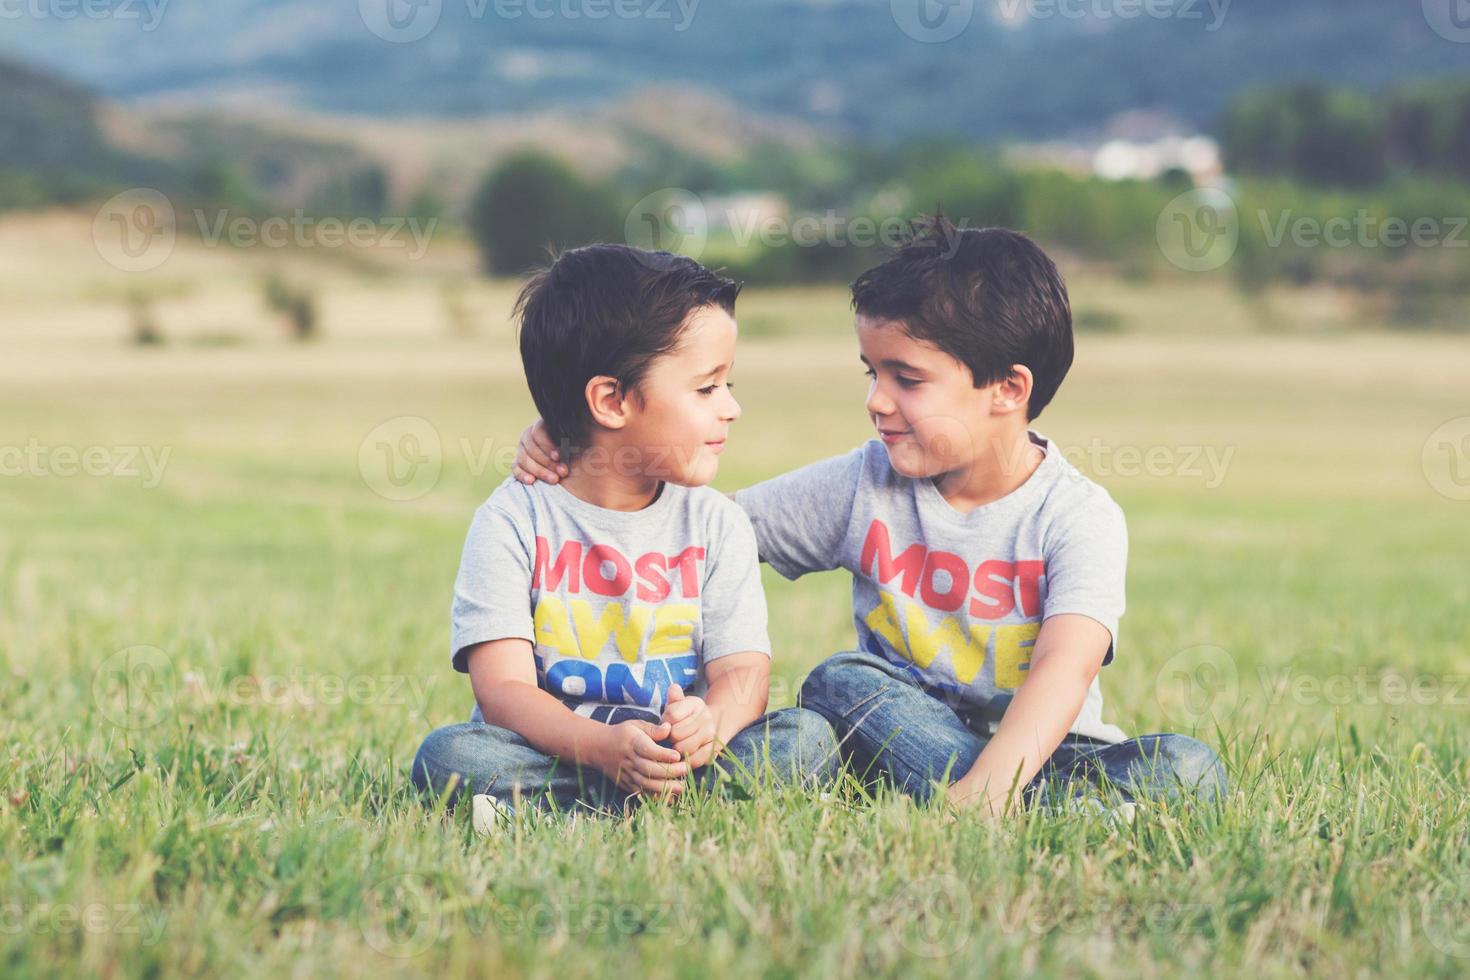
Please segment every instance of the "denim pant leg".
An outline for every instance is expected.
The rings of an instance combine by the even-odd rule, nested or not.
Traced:
[[[453,776],[458,775],[455,793],[489,794],[510,804],[519,789],[521,800],[548,810],[553,804],[561,810],[586,807],[602,810],[621,810],[627,795],[601,772],[541,753],[513,731],[484,723],[468,722],[438,728],[427,736],[417,752],[412,769],[412,781],[421,790],[440,796]]]
[[[1028,794],[1041,793],[1048,798],[1081,796],[1104,785],[1130,800],[1164,800],[1197,799],[1207,803],[1222,797],[1228,787],[1224,767],[1212,749],[1191,737],[1175,734],[1153,734],[1111,744],[1068,735],[1028,788]]]
[[[722,775],[763,781],[767,774],[776,785],[798,784],[814,786],[833,781],[840,763],[836,737],[831,725],[820,714],[801,708],[787,708],[768,713],[739,732],[728,742],[724,751],[696,777],[706,785]]]
[[[815,667],[802,686],[801,704],[828,719],[837,735],[843,756],[860,779],[883,778],[921,803],[934,795],[934,781],[952,782],[969,772],[987,741],[973,732],[950,706],[921,689],[902,666],[868,652],[840,652]]]

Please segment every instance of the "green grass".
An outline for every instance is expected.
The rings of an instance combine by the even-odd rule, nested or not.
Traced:
[[[0,478],[0,824],[0,970],[5,976],[264,975],[703,977],[709,975],[1460,975],[1470,968],[1470,657],[1466,648],[1468,504],[1435,493],[1420,452],[1434,427],[1462,413],[1467,346],[1449,337],[1277,339],[1232,331],[1084,336],[1073,375],[1038,427],[1079,452],[1101,439],[1106,484],[1130,515],[1130,601],[1119,658],[1103,675],[1110,717],[1131,731],[1188,730],[1220,747],[1234,786],[1222,809],[1151,811],[1122,829],[1097,819],[1028,814],[1000,826],[948,821],[899,799],[704,799],[618,821],[565,823],[528,817],[500,839],[474,839],[464,817],[429,812],[407,788],[407,762],[427,730],[468,716],[469,686],[447,666],[448,597],[470,513],[502,477],[470,466],[460,447],[504,449],[530,409],[503,333],[478,341],[335,339],[330,319],[321,345],[137,350],[32,338],[0,371],[4,445],[171,447],[169,466],[156,489],[135,478],[34,475]],[[842,295],[751,294],[754,315],[793,318],[742,345],[739,393],[746,407],[717,485],[727,490],[848,448],[867,436],[855,348],[840,328]],[[776,655],[773,705],[784,705],[813,663],[850,643],[846,580],[835,574],[789,583],[767,573]],[[371,492],[358,468],[360,442],[377,424],[403,414],[430,419],[443,449],[443,475],[423,497],[398,503]],[[1217,486],[1185,471],[1191,446],[1234,451]],[[1168,451],[1164,472],[1129,474],[1122,447]],[[1149,304],[1142,288],[1112,302],[1133,312]],[[1170,297],[1182,322],[1207,310]],[[73,358],[87,381],[62,381]]]

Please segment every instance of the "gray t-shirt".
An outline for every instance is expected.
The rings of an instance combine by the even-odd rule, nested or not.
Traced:
[[[455,669],[467,673],[463,652],[472,645],[511,637],[532,641],[539,686],[582,715],[610,723],[636,718],[658,721],[671,683],[695,694],[704,690],[704,664],[739,651],[770,654],[766,603],[761,585],[754,533],[742,510],[709,487],[689,488],[666,483],[656,501],[638,512],[613,511],[585,502],[561,486],[538,482],[530,487],[508,478],[477,510],[466,539],[452,603],[452,662]],[[484,720],[477,704],[470,720]]]
[[[930,480],[905,478],[891,468],[883,443],[874,440],[848,454],[819,462],[739,492],[735,498],[753,522],[762,559],[790,580],[809,572],[844,568],[853,574],[853,610],[859,648],[905,666],[928,692],[952,705],[974,724],[992,731],[1025,675],[1042,620],[1061,613],[1083,614],[1106,626],[1115,641],[1124,604],[1127,534],[1123,513],[1107,493],[1065,460],[1044,438],[1033,432],[1030,439],[1045,451],[1044,460],[1021,488],[963,515],[948,504]],[[1123,731],[1102,721],[1102,697],[1095,678],[1071,732],[1113,742],[1124,740]]]

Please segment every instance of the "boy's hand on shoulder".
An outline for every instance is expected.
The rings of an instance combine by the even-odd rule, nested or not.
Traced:
[[[538,418],[521,435],[512,469],[513,474],[518,481],[529,484],[539,480],[553,484],[569,474],[569,469],[560,458],[560,453],[543,420]]]
[[[671,727],[667,722],[656,725],[642,721],[628,721],[607,727],[607,735],[597,766],[623,790],[649,796],[668,798],[682,794],[690,767],[676,750],[657,744],[669,737]]]
[[[708,764],[716,753],[717,720],[713,710],[702,698],[685,694],[679,685],[671,685],[662,719],[664,725],[670,728],[675,751],[686,760],[691,768],[698,768]]]

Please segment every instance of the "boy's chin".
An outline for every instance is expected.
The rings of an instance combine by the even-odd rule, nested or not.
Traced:
[[[711,457],[709,461],[699,463],[663,477],[666,481],[678,485],[692,488],[705,486],[713,482],[718,473],[718,460]]]
[[[936,467],[923,451],[911,443],[906,443],[894,446],[885,446],[892,469],[900,475],[912,479],[922,479],[934,476],[944,471],[940,468]]]

